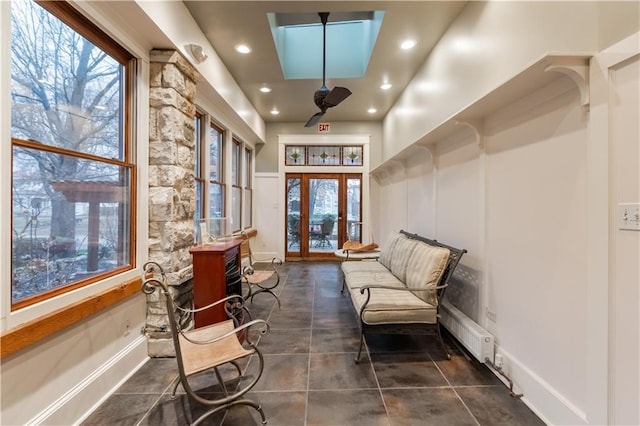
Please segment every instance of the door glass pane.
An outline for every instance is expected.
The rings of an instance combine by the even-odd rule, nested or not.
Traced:
[[[361,230],[362,226],[361,211],[361,178],[349,178],[347,181],[347,238],[353,241],[362,242]]]
[[[338,179],[319,179],[311,178],[309,181],[309,252],[333,252],[337,246],[337,228],[336,223],[338,215]]]
[[[292,252],[300,252],[300,190],[301,180],[298,178],[288,178],[287,183],[287,251]]]

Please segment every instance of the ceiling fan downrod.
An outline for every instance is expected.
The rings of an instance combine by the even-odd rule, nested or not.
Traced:
[[[323,68],[322,72],[323,78],[322,87],[326,87],[325,77],[326,71],[326,27],[328,19],[329,13],[330,12],[319,12],[320,19],[323,26]]]

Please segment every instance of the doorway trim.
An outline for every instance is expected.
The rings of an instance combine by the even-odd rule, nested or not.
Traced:
[[[286,224],[283,219],[286,213],[286,173],[360,173],[362,177],[361,187],[362,195],[362,216],[363,226],[361,231],[363,236],[370,235],[370,181],[369,177],[370,161],[370,135],[308,135],[292,134],[290,135],[278,135],[278,207],[277,216],[280,220],[279,226],[280,236],[278,246],[279,255],[284,258],[286,251],[286,240],[285,236]],[[285,161],[285,149],[287,145],[363,145],[363,161],[362,166],[286,166]]]
[[[286,242],[285,249],[285,259],[290,261],[295,260],[310,260],[335,259],[334,253],[349,237],[349,180],[357,180],[359,193],[357,217],[356,222],[362,224],[362,175],[358,173],[286,173],[285,178],[285,190],[287,194],[285,198],[285,221],[287,225],[284,237]],[[332,226],[334,230],[330,233],[336,237],[334,244],[330,243],[333,238],[325,239],[320,246],[320,240],[316,240],[317,245],[312,248],[312,234],[311,229],[313,212],[310,207],[312,189],[311,180],[332,180],[336,182],[337,196],[337,202],[336,211],[328,214],[335,214],[336,218]],[[297,225],[298,230],[294,235],[290,228],[293,224],[289,221],[295,217],[290,209],[289,186],[292,180],[298,180],[299,190]],[[291,250],[292,246],[296,241],[296,250]],[[327,248],[324,242],[329,243]],[[320,226],[316,221],[315,226]],[[357,234],[361,235],[359,229]]]

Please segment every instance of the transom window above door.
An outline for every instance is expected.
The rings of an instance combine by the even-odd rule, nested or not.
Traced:
[[[290,166],[363,166],[363,145],[287,145],[285,149],[285,165]]]

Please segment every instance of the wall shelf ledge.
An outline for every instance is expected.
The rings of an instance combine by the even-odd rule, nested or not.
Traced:
[[[375,174],[382,169],[394,169],[394,162],[404,162],[414,154],[416,146],[434,146],[438,141],[459,131],[461,127],[467,127],[471,129],[480,148],[484,149],[484,132],[483,125],[485,117],[525,97],[561,78],[569,77],[577,86],[580,94],[580,105],[589,106],[589,66],[593,53],[581,52],[573,53],[547,53],[535,61],[523,70],[496,87],[486,94],[457,112],[430,130],[422,137],[403,149],[386,159],[379,165],[372,169],[371,173]]]

